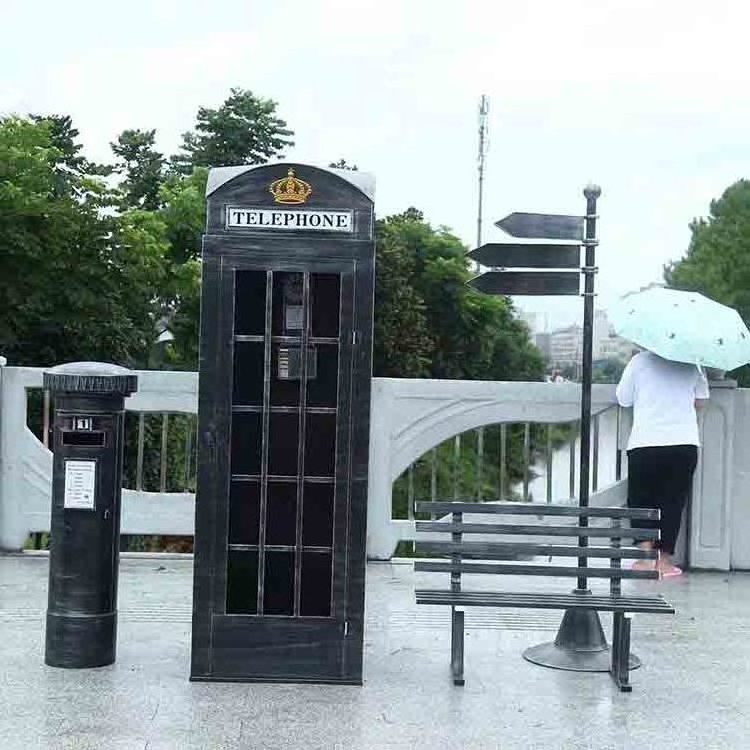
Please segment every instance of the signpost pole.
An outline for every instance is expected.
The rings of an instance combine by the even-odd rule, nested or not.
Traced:
[[[579,507],[586,508],[589,504],[591,465],[591,411],[593,352],[594,293],[596,250],[597,201],[602,191],[597,185],[589,185],[583,190],[586,201],[586,212],[583,217],[577,216],[515,212],[498,221],[496,225],[512,236],[530,240],[561,241],[566,244],[536,243],[493,243],[480,246],[469,255],[483,265],[500,269],[488,271],[468,282],[476,289],[489,294],[560,295],[578,294],[580,290],[580,274],[584,279],[583,292],[584,304],[581,409]],[[587,576],[583,570],[576,573],[577,586],[573,593],[580,598],[579,606],[566,610],[554,642],[539,644],[524,651],[525,659],[540,665],[575,671],[609,671],[609,650],[597,610],[585,606],[592,593],[588,587]],[[588,538],[580,536],[578,542],[578,567],[584,569],[587,565]],[[506,268],[553,269],[558,270],[507,271]],[[640,665],[640,661],[631,654],[630,669]],[[580,267],[580,245],[585,248],[584,266]],[[580,526],[589,526],[588,516],[579,516]],[[570,268],[580,268],[580,273],[571,274]]]
[[[589,185],[583,190],[587,201],[585,220],[585,234],[583,243],[585,248],[585,266],[581,269],[584,276],[584,299],[581,414],[579,507],[589,507],[591,435],[591,403],[593,352],[594,282],[597,270],[595,264],[595,253],[597,244],[596,233],[596,214],[597,200],[601,194],[601,188],[595,185]],[[577,586],[580,591],[587,591],[587,577],[579,577]],[[579,547],[584,548],[588,546],[588,537],[579,537]],[[579,567],[584,567],[588,561],[583,553],[578,560]],[[588,526],[588,517],[580,517],[581,526]]]

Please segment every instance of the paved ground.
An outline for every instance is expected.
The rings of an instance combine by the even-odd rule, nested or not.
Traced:
[[[680,612],[675,618],[636,616],[633,626],[634,649],[645,662],[633,675],[634,693],[619,694],[608,676],[560,672],[534,666],[520,658],[524,647],[553,638],[560,614],[543,612],[487,611],[468,614],[466,687],[455,689],[448,677],[448,612],[413,605],[414,574],[409,563],[368,565],[368,625],[366,641],[366,683],[363,688],[285,685],[204,684],[188,682],[192,563],[188,559],[123,559],[120,580],[120,624],[118,661],[113,667],[83,671],[56,670],[43,665],[44,612],[46,604],[47,558],[29,555],[0,557],[0,750],[231,750],[248,748],[318,750],[517,750],[668,748],[711,750],[750,747],[750,574],[695,573],[659,585]]]

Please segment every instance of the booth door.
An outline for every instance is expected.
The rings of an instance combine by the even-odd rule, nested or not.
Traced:
[[[224,589],[212,618],[212,672],[221,677],[347,681],[347,556],[349,489],[349,461],[354,281],[353,269],[323,267],[318,271],[231,269],[224,274],[225,297],[232,298],[231,407],[228,439],[230,468],[226,502],[226,542],[217,562],[222,566]]]

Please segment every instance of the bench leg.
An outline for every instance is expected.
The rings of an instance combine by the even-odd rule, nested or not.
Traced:
[[[629,682],[631,618],[622,612],[615,612],[614,617],[612,643],[611,675],[622,692],[632,692],[632,687]]]
[[[451,635],[451,671],[454,684],[461,686],[465,684],[464,677],[464,610],[453,607],[451,609],[452,616]]]

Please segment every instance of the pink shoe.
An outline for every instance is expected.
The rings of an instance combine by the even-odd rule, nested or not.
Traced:
[[[665,578],[681,576],[683,572],[682,569],[676,566],[673,566],[666,571],[660,571],[660,578]]]
[[[623,570],[632,570],[651,571],[655,569],[656,560],[638,559],[636,560],[629,560],[623,561],[622,566]]]

